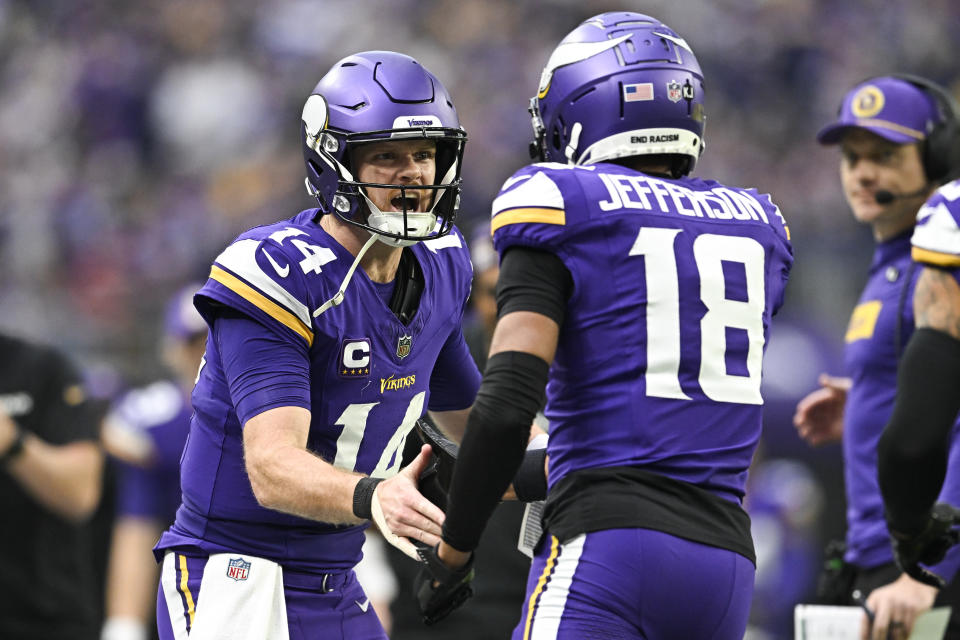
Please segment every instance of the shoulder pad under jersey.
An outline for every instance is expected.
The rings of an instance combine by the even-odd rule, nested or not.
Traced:
[[[312,311],[319,305],[318,300],[337,291],[339,272],[348,268],[334,251],[327,236],[315,229],[287,221],[254,229],[242,235],[219,255],[212,266],[209,279],[197,294],[197,307],[208,321],[210,309],[206,299],[237,309],[266,324],[298,335],[311,346],[314,338]]]
[[[917,223],[912,238],[912,255],[915,261],[936,266],[953,268],[960,267],[960,178],[939,187],[918,212]]]

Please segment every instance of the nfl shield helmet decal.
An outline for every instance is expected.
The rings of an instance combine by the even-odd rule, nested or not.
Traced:
[[[229,560],[226,572],[227,577],[232,579],[235,581],[244,581],[248,579],[251,563],[246,561],[242,558],[231,558]]]
[[[408,335],[401,335],[398,340],[396,354],[398,358],[403,359],[410,354],[412,343],[412,336]]]
[[[683,96],[682,93],[682,88],[679,82],[672,80],[667,85],[667,95],[669,100],[676,103],[680,101]]]

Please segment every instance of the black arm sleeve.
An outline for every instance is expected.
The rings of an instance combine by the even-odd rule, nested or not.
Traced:
[[[476,548],[485,525],[521,463],[534,416],[541,405],[550,366],[542,359],[526,352],[498,352],[489,359],[477,397],[468,418],[466,431],[455,466],[448,501],[448,508],[443,528],[443,540],[459,551],[471,551]]]
[[[945,333],[922,327],[913,334],[904,352],[899,368],[897,398],[891,419],[885,428],[878,447],[878,468],[879,482],[885,505],[887,519],[891,530],[908,534],[923,530],[931,510],[942,487],[947,467],[950,432],[960,410],[960,342]]]
[[[550,252],[519,246],[506,249],[501,262],[496,294],[499,318],[513,311],[531,311],[547,316],[562,326],[565,315],[566,304],[572,292],[573,282],[571,274],[560,258]]]

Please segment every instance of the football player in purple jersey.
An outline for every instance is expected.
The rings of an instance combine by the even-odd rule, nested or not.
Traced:
[[[354,574],[366,528],[374,519],[388,541],[416,556],[412,540],[429,545],[438,543],[444,513],[417,490],[417,479],[431,455],[428,445],[401,471],[403,440],[427,409],[439,426],[459,440],[479,383],[479,373],[462,338],[461,323],[472,275],[467,247],[453,223],[460,190],[460,170],[466,138],[449,94],[440,81],[413,58],[392,52],[374,51],[352,55],[334,64],[304,103],[301,131],[308,189],[320,206],[242,234],[215,259],[208,279],[194,300],[209,327],[207,348],[192,397],[195,412],[181,462],[182,502],[174,523],[155,547],[163,561],[157,616],[161,638],[295,639],[387,637]]]
[[[913,298],[917,329],[907,345],[901,364],[893,413],[878,446],[878,474],[888,524],[893,540],[894,554],[900,567],[918,580],[943,588],[944,576],[938,574],[937,563],[944,557],[955,557],[958,537],[955,529],[958,500],[957,492],[953,489],[960,464],[957,451],[957,415],[960,410],[960,294],[960,179],[956,179],[939,188],[920,210],[912,239],[912,256],[921,271]],[[960,169],[960,125],[955,117],[952,124],[954,172]],[[939,499],[955,507],[934,503]]]
[[[895,74],[867,79],[853,87],[845,96],[836,121],[819,131],[818,140],[825,145],[840,145],[840,177],[844,194],[856,219],[872,228],[876,247],[867,282],[852,315],[845,339],[846,378],[823,375],[820,388],[799,401],[794,421],[801,436],[813,444],[842,439],[847,503],[846,570],[831,590],[837,593],[835,604],[854,604],[852,593],[859,592],[874,615],[870,637],[885,638],[889,628],[896,637],[908,635],[917,616],[938,601],[960,605],[956,586],[942,592],[905,574],[894,562],[877,475],[878,442],[893,409],[898,367],[905,359],[904,349],[917,325],[913,306],[919,295],[918,282],[922,271],[911,260],[910,240],[920,207],[933,190],[959,166],[945,151],[956,144],[956,116],[943,89],[922,78]],[[947,502],[960,502],[960,467],[956,466],[941,495]],[[960,550],[955,551],[936,570],[950,580],[960,565]],[[950,456],[960,456],[960,438],[950,444]],[[957,618],[951,622],[954,634],[960,632]]]
[[[115,460],[117,472],[116,510],[111,539],[105,602],[105,618],[100,640],[143,640],[149,637],[159,571],[149,552],[165,528],[172,522],[180,502],[179,461],[189,428],[192,413],[189,396],[204,351],[207,332],[206,324],[193,305],[193,296],[200,287],[200,283],[191,283],[176,293],[168,303],[165,315],[162,356],[173,376],[129,391],[114,403],[102,426],[101,439],[105,449]]]
[[[493,205],[491,230],[502,263],[497,287],[499,315],[483,379],[455,468],[441,544],[426,555],[432,579],[421,584],[420,603],[427,615],[458,601],[458,569],[468,564],[488,517],[521,461],[529,427],[546,388],[549,472],[542,536],[535,549],[522,615],[513,638],[741,638],[747,625],[756,562],[748,517],[742,507],[747,471],[761,432],[761,365],[773,315],[781,305],[793,257],[787,227],[779,210],[766,194],[689,176],[703,150],[705,111],[703,74],[689,44],[671,28],[644,14],[618,12],[596,15],[573,30],[550,55],[531,105],[537,161],[509,177]]]

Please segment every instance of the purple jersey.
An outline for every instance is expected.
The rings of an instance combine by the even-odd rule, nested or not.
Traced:
[[[172,381],[159,381],[144,387],[127,392],[112,408],[109,418],[113,424],[126,430],[141,443],[147,453],[143,465],[120,464],[119,471],[117,515],[157,519],[165,525],[170,523],[180,502],[179,461],[189,429],[192,410],[183,390]]]
[[[695,484],[735,501],[742,497],[748,467],[760,434],[762,402],[760,390],[761,364],[771,317],[781,304],[792,260],[787,227],[777,207],[764,195],[695,178],[659,179],[611,163],[580,167],[543,163],[525,167],[508,180],[493,205],[494,246],[501,255],[513,245],[548,250],[561,258],[573,277],[573,287],[548,385],[546,414],[550,422],[550,486],[572,471],[597,467],[634,466]]]
[[[425,286],[417,312],[408,325],[400,323],[361,268],[356,271],[339,304],[316,316],[314,312],[335,295],[355,258],[312,220],[317,210],[307,210],[289,220],[253,229],[240,236],[214,262],[209,279],[197,295],[197,306],[209,323],[218,305],[241,311],[300,349],[309,365],[311,424],[306,447],[338,468],[384,478],[398,472],[404,438],[425,410],[458,410],[471,406],[480,377],[463,340],[460,327],[472,277],[468,251],[459,232],[409,247],[422,268]],[[209,553],[231,551],[251,554],[305,570],[351,568],[359,559],[364,527],[325,524],[263,508],[254,498],[243,462],[242,430],[220,359],[222,347],[210,339],[193,396],[195,415],[181,464],[182,503],[174,526],[162,537],[157,549],[194,544]]]
[[[921,264],[949,270],[956,281],[960,282],[960,178],[939,187],[918,212],[917,223],[911,240],[913,261]],[[938,501],[960,506],[960,420],[953,426],[947,472]],[[960,567],[960,547],[955,546],[949,551],[945,560],[934,569],[948,580]]]
[[[862,567],[872,567],[892,561],[892,553],[883,513],[883,505],[877,478],[877,443],[892,412],[895,396],[898,359],[914,327],[912,297],[919,271],[910,269],[909,233],[877,244],[866,285],[852,314],[845,338],[845,368],[853,383],[847,397],[844,415],[843,447],[845,483],[847,494],[847,561]]]
[[[844,415],[843,451],[847,506],[847,561],[861,568],[872,568],[892,562],[893,557],[877,475],[877,444],[892,413],[896,394],[898,361],[914,329],[913,296],[920,270],[911,264],[910,232],[877,244],[866,285],[852,314],[845,338],[845,368],[853,383],[847,397]],[[960,505],[960,440],[954,437],[951,444],[950,464],[941,499]],[[953,574],[960,559],[960,548],[951,551],[945,564],[939,567],[940,572],[948,577]]]
[[[854,383],[847,397],[843,441],[847,503],[847,561],[865,569],[893,562],[893,558],[877,476],[877,444],[892,412],[895,399],[897,367],[900,355],[914,330],[913,293],[921,270],[911,265],[911,243],[909,233],[877,245],[866,286],[852,315],[846,336],[845,364]],[[943,186],[921,209],[912,238],[914,260],[942,267],[960,267],[960,230],[956,227],[960,214],[960,181]],[[960,505],[960,442],[955,424],[951,442],[950,461],[940,500]],[[954,574],[960,561],[960,548],[953,548],[937,571],[948,578]]]

